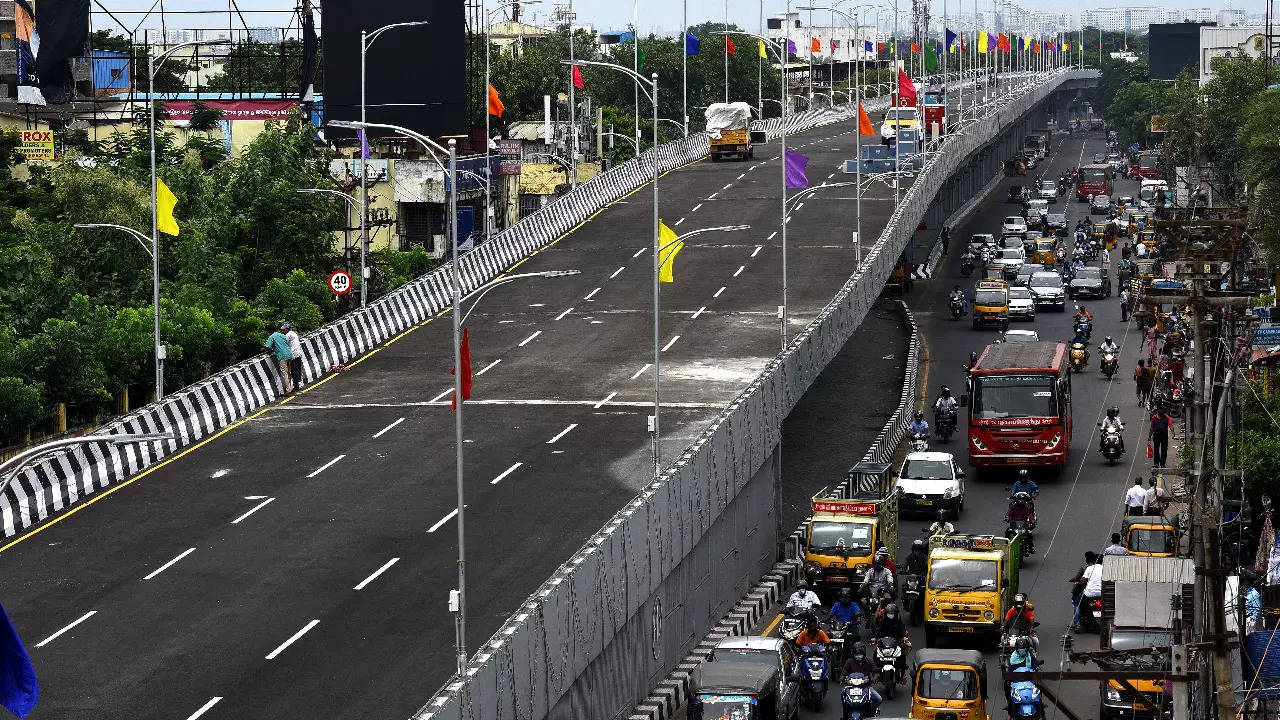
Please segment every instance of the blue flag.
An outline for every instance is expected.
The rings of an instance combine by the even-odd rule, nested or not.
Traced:
[[[872,41],[866,40],[868,41],[864,41],[865,52],[874,52],[875,49]]]
[[[17,633],[2,606],[0,606],[0,704],[20,718],[26,717],[36,704],[39,694],[36,676],[29,657]]]
[[[948,29],[945,29],[945,41],[947,52],[951,52],[957,38],[956,33]]]
[[[699,54],[700,48],[700,42],[697,36],[690,33],[685,33],[685,49],[687,55],[695,55]]]

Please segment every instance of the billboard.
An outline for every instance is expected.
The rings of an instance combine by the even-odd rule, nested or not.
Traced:
[[[85,56],[87,46],[89,23],[89,0],[16,0],[14,7],[15,32],[13,44],[17,59],[17,100],[22,103],[41,105],[68,103],[74,98],[74,83],[70,62],[72,58]]]
[[[18,150],[28,161],[35,160],[54,160],[54,139],[52,130],[19,130],[20,142]]]
[[[1150,24],[1149,29],[1149,66],[1151,80],[1173,80],[1185,69],[1193,73],[1198,73],[1200,33],[1200,25],[1215,25],[1215,23],[1170,23],[1166,24]]]
[[[465,66],[467,33],[463,2],[440,0],[382,0],[373,3],[360,0],[326,0],[322,4],[322,39],[323,45],[325,112],[327,120],[359,120],[361,91],[361,30],[372,31],[393,23],[425,21],[427,25],[393,28],[378,35],[365,54],[366,117],[369,122],[399,125],[429,136],[462,135],[468,130]],[[349,131],[329,129],[330,136],[353,136]],[[375,135],[389,134],[374,130]]]

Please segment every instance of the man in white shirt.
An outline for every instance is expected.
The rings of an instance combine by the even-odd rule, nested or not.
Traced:
[[[1141,516],[1145,514],[1146,506],[1147,491],[1143,486],[1143,481],[1141,477],[1135,478],[1135,484],[1129,488],[1125,496],[1125,503],[1127,514],[1131,516]]]
[[[813,591],[809,589],[808,583],[805,579],[801,579],[797,584],[797,588],[790,597],[786,605],[787,612],[806,612],[815,607],[820,606],[821,602],[818,596]]]
[[[1085,552],[1085,567],[1079,581],[1084,582],[1084,589],[1081,597],[1076,607],[1075,615],[1072,626],[1073,631],[1079,629],[1081,618],[1081,608],[1088,606],[1094,600],[1101,597],[1103,569],[1099,556],[1091,551]]]
[[[1129,553],[1122,543],[1122,538],[1120,533],[1111,533],[1111,544],[1104,548],[1102,556],[1112,555],[1119,556],[1129,555]]]
[[[1167,491],[1162,487],[1158,486],[1156,477],[1154,476],[1147,481],[1149,486],[1145,495],[1145,506],[1147,514],[1154,515],[1163,515],[1164,510],[1170,501],[1170,497]]]
[[[295,391],[301,389],[303,385],[302,378],[302,349],[299,336],[289,323],[285,323],[282,327],[287,331],[285,336],[290,346],[292,354],[292,358],[290,361],[291,377],[294,383]]]

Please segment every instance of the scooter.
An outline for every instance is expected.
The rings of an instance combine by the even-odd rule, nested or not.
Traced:
[[[1090,322],[1086,319],[1082,318],[1074,322],[1073,329],[1075,336],[1083,337],[1086,341],[1090,340],[1092,327]]]
[[[971,254],[966,253],[961,259],[960,269],[961,275],[967,278],[971,276],[974,269],[974,260]]]
[[[1040,689],[1034,682],[1027,680],[1021,680],[1010,683],[1010,701],[1013,712],[1012,717],[1018,720],[1044,720],[1045,712]],[[1014,671],[1014,675],[1025,672],[1031,672],[1031,668],[1019,668]]]
[[[1034,635],[1024,635],[1015,629],[1008,632],[1002,633],[999,643],[1000,654],[999,659],[1000,666],[1004,671],[1008,672],[1010,668],[1010,658],[1016,648],[1017,642],[1021,637],[1034,637]],[[1035,622],[1032,627],[1038,627],[1039,623]]]
[[[904,659],[903,647],[896,638],[888,637],[883,637],[874,640],[876,666],[879,667],[879,679],[884,687],[886,699],[893,699],[896,689],[902,670],[900,666]]]
[[[950,312],[952,320],[958,320],[964,313],[964,303],[962,299],[956,297],[952,297],[949,304]]]
[[[1078,373],[1083,372],[1087,365],[1089,353],[1085,343],[1079,342],[1073,342],[1070,346],[1069,354],[1070,366],[1071,370]]]
[[[853,673],[846,677],[841,693],[842,720],[863,720],[878,714],[878,709],[873,700],[871,678],[861,673]]]
[[[923,619],[922,587],[922,578],[917,574],[908,574],[905,578],[902,592],[903,600],[903,610],[912,625],[920,625]]]
[[[1082,596],[1080,602],[1084,603],[1080,613],[1081,621],[1081,630],[1096,633],[1100,632],[1102,612],[1102,602],[1101,598],[1091,598]]]
[[[794,643],[795,641],[803,631],[811,614],[807,611],[788,611],[781,622],[779,628],[779,637],[789,643]]]
[[[1120,432],[1110,429],[1104,432],[1101,442],[1101,446],[1100,450],[1110,465],[1114,465],[1124,453]]]
[[[810,708],[815,712],[820,710],[827,690],[829,669],[825,654],[825,645],[810,645],[803,648],[804,655],[802,659],[802,677],[804,681],[802,688],[802,699],[807,702]]]
[[[911,435],[911,448],[913,452],[924,452],[928,451],[928,435],[924,433],[915,433]]]
[[[1100,363],[1100,368],[1102,372],[1106,377],[1109,382],[1118,370],[1118,359],[1115,352],[1109,351],[1103,351]]]
[[[955,432],[957,422],[955,410],[947,409],[940,412],[935,415],[936,433],[943,443],[948,442]]]

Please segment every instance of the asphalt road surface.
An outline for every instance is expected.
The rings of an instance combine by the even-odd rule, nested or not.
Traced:
[[[0,548],[5,606],[31,651],[41,682],[41,700],[31,718],[408,718],[455,670],[453,621],[445,602],[456,581],[457,521],[450,398],[451,326],[446,315],[411,331],[332,377]],[[518,272],[578,268],[580,276],[512,283],[489,294],[468,321],[476,388],[465,409],[468,649],[474,650],[546,578],[653,476],[646,420],[652,403],[651,196],[647,186],[614,204],[571,234],[519,264]],[[745,222],[750,230],[693,237],[675,261],[675,282],[662,287],[662,459],[669,463],[779,350],[781,166],[776,142],[757,148],[756,162],[698,162],[667,174],[659,182],[661,216],[676,232]],[[788,229],[790,336],[809,322],[853,271],[853,205],[846,190],[819,191],[794,210]],[[787,149],[809,155],[809,183],[839,182],[843,160],[854,157],[853,122],[793,136]],[[891,209],[891,190],[878,186],[862,201],[864,237],[876,238]]]
[[[1141,335],[1133,324],[1121,323],[1118,297],[1085,303],[1096,319],[1090,368],[1073,379],[1074,430],[1069,461],[1060,476],[1036,475],[1040,490],[1037,506],[1036,554],[1024,562],[1020,587],[1036,605],[1041,653],[1046,670],[1064,669],[1061,639],[1072,619],[1069,578],[1078,570],[1086,550],[1100,551],[1120,524],[1123,495],[1135,476],[1147,476],[1151,463],[1145,458],[1146,420],[1135,398],[1131,370],[1141,356]],[[931,405],[941,384],[964,388],[963,366],[970,351],[979,351],[996,338],[993,330],[972,330],[967,318],[951,321],[946,296],[954,283],[970,289],[977,276],[965,278],[959,274],[959,252],[953,252],[931,281],[917,283],[908,300],[928,344],[928,401]],[[1004,201],[1011,184],[1028,184],[1040,175],[1055,180],[1064,169],[1105,148],[1101,133],[1057,137],[1050,161],[1035,168],[1027,178],[1003,179],[967,220],[954,228],[953,247],[963,247],[971,233],[998,233],[1003,216],[1018,213],[1019,207]],[[968,467],[965,510],[956,527],[962,532],[1002,534],[1007,500],[1006,486],[1014,476],[1001,473],[978,474]],[[1113,404],[1126,422],[1125,442],[1128,453],[1114,466],[1108,466],[1097,450],[1096,424]],[[1033,322],[1015,322],[1012,327],[1035,329],[1043,340],[1066,342],[1071,336],[1071,301],[1063,314],[1041,308]],[[1100,693],[1095,681],[1066,681],[1059,685],[1060,695],[1083,717],[1096,717]],[[1098,370],[1096,346],[1108,334],[1121,344],[1120,370],[1110,383]],[[931,519],[903,518],[900,534],[900,560]],[[964,425],[949,444],[933,442],[930,449],[952,452],[966,465]],[[1070,225],[1085,214],[1086,207],[1069,196],[1052,204],[1056,212],[1065,207]],[[822,713],[801,710],[801,718],[838,718],[839,696],[829,693]],[[881,706],[881,716],[905,717],[909,709],[909,693]],[[1113,196],[1137,195],[1138,182],[1118,178]],[[990,696],[992,717],[1004,717],[1003,695],[997,687]],[[1075,650],[1096,649],[1097,635],[1076,634]],[[805,489],[812,493],[835,478],[813,476]],[[995,654],[988,653],[988,668],[994,683],[1000,671]],[[924,647],[923,626],[911,629],[913,647]],[[793,425],[812,421],[796,415],[806,410],[803,402],[786,422]],[[856,415],[861,405],[849,397],[844,411]],[[798,466],[790,478],[804,478],[806,468]],[[1052,719],[1056,711],[1051,704],[1047,711]]]

